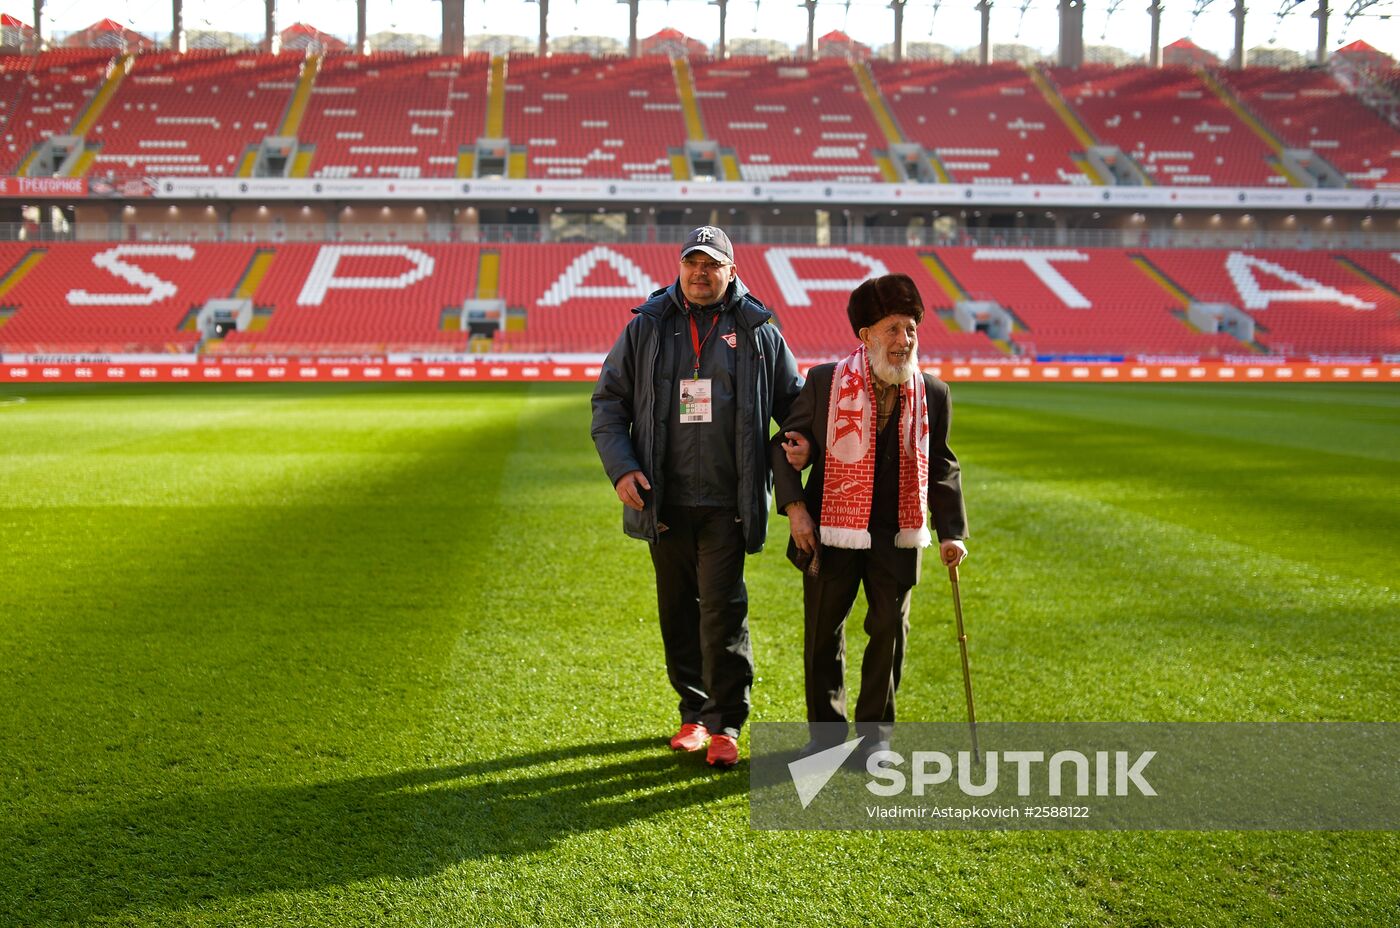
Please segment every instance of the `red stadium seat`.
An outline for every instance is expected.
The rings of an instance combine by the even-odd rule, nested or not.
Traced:
[[[180,54],[163,52],[140,55],[87,139],[100,145],[92,176],[162,176],[175,174],[218,177],[234,177],[245,149],[278,132],[280,120],[292,95],[303,59],[294,55],[240,54],[203,51]]]
[[[594,58],[584,55],[557,54],[547,57],[512,54],[507,63],[505,129],[513,144],[527,146],[529,176],[543,178],[611,177],[644,180],[672,178],[668,149],[684,146],[686,131],[670,59],[664,56]]]
[[[844,311],[849,290],[866,277],[889,272],[907,273],[919,283],[928,311],[921,333],[921,352],[928,358],[996,358],[1008,350],[982,334],[951,330],[948,321],[956,297],[997,301],[1020,323],[1009,340],[1025,354],[1225,356],[1263,349],[1285,355],[1400,355],[1400,262],[1390,253],[1081,248],[1043,249],[770,246],[740,245],[738,275],[772,311],[795,354],[812,361],[844,354],[855,343]],[[461,352],[469,335],[445,326],[476,293],[478,263],[487,251],[499,258],[499,298],[526,323],[496,336],[495,351],[598,354],[609,349],[628,322],[631,308],[676,279],[675,245],[279,244],[252,297],[261,319],[253,329],[230,334],[217,350],[245,353],[380,353],[396,351]],[[0,301],[11,313],[0,325],[0,349],[3,353],[192,351],[201,341],[190,320],[206,300],[233,296],[254,266],[256,246],[227,244],[52,244],[42,248],[10,242],[0,247],[0,262],[11,271],[33,253],[41,257]],[[1200,333],[1186,322],[1183,298],[1233,304],[1256,319],[1256,347],[1228,335]],[[923,260],[936,257],[950,283],[946,294]]]
[[[434,55],[405,55],[383,53],[368,56],[330,55],[323,60],[299,134],[300,142],[316,146],[310,174],[323,178],[455,177],[461,146],[473,147],[484,131],[489,57],[481,52],[462,58]]]
[[[882,179],[872,150],[886,147],[886,139],[876,123],[849,63],[842,59],[768,61],[764,59],[735,58],[721,61],[704,61],[693,65],[696,94],[709,137],[737,152],[743,179],[757,181],[811,181],[877,182]]]
[[[1047,72],[1058,85],[1064,98],[1078,111],[1087,129],[1103,143],[1115,145],[1137,161],[1155,184],[1163,186],[1286,186],[1289,181],[1268,162],[1275,153],[1214,93],[1194,70],[1180,66],[1120,69],[1088,65],[1080,69],[1054,68]]]
[[[954,182],[982,184],[1085,184],[1090,182],[1071,159],[1070,152],[1082,148],[1021,66],[1010,62],[987,65],[925,61],[897,62],[871,62],[884,96],[907,138],[939,157]]]
[[[1263,118],[1286,146],[1313,151],[1342,172],[1351,186],[1400,189],[1400,132],[1340,86],[1328,72],[1309,69],[1289,70],[1250,68],[1243,71],[1222,72],[1220,76],[1258,116]]]

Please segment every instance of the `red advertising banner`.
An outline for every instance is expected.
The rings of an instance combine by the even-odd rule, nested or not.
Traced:
[[[0,177],[0,197],[85,197],[88,192],[88,181],[84,178],[52,177]]]
[[[267,364],[259,360],[248,363],[10,363],[0,364],[0,384],[88,382],[92,383],[357,382],[593,382],[601,372],[599,363],[519,362],[488,363],[298,362]],[[1265,365],[1210,363],[1188,364],[1145,364],[1144,363],[930,364],[923,369],[949,382],[1087,383],[1238,382],[1400,382],[1400,364],[1333,364],[1302,362]],[[817,361],[803,362],[804,371]]]

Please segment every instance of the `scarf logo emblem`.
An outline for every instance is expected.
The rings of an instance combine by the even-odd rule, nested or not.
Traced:
[[[737,346],[737,333],[726,333],[721,336],[724,341],[731,349],[735,349]]]

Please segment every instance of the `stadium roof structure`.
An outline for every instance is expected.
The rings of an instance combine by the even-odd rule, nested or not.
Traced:
[[[157,48],[154,40],[109,18],[104,18],[69,36],[63,43],[66,47],[89,48],[108,48],[132,51],[149,51]]]
[[[906,45],[922,45],[904,24],[927,23],[930,39],[937,29],[950,47],[958,45],[957,56],[986,63],[1008,55],[1017,60],[1053,59],[1061,66],[1075,67],[1105,57],[1084,44],[1091,25],[1083,3],[1057,3],[1053,0],[1020,0],[1014,41],[1010,35],[1006,7],[979,0],[807,0],[785,7],[793,13],[776,14],[774,4],[751,0],[754,34],[737,40],[750,55],[762,28],[788,48],[779,54],[818,58],[817,28],[829,35],[832,26],[874,50],[872,56],[902,60]],[[663,0],[589,0],[567,4],[545,0],[505,0],[487,5],[479,35],[533,33],[521,39],[536,44],[537,54],[579,50],[578,40],[597,30],[604,38],[624,40],[628,55],[644,54],[638,39],[639,10],[649,31],[657,26],[679,25],[689,34],[685,54],[726,56],[726,21],[751,15],[742,4],[728,0],[682,4]],[[324,20],[312,50],[336,48],[335,42],[360,53],[371,50],[370,33],[382,36],[400,32],[426,37],[443,52],[454,56],[485,47],[467,38],[468,21],[478,15],[465,0],[402,0],[388,6],[366,0],[305,0],[292,11],[299,19]],[[267,16],[228,22],[229,6],[216,0],[158,0],[139,9],[109,8],[101,11],[115,18],[102,21],[130,28],[101,30],[99,47],[143,48],[151,40],[157,47],[183,51],[196,33],[207,48],[210,34],[237,36],[229,47],[256,46],[273,53],[282,49],[277,0],[255,3]],[[1111,0],[1107,7],[1090,6],[1092,16],[1104,16],[1102,40],[1107,39],[1110,18],[1128,59],[1162,64],[1162,32],[1188,33],[1232,68],[1244,68],[1248,57],[1242,1],[1230,12],[1209,0],[1196,0],[1190,28],[1182,21],[1192,4],[1155,0],[1148,9],[1152,27],[1137,17],[1114,16],[1120,0]],[[1325,1],[1310,18],[1318,21],[1315,43],[1300,29],[1305,0],[1286,0],[1274,17],[1274,33],[1286,24],[1293,44],[1278,48],[1307,50],[1307,63],[1324,65],[1333,50],[1355,36],[1358,16],[1387,21],[1400,0],[1352,0],[1345,12],[1328,10]],[[68,33],[49,31],[80,8],[78,3],[63,8],[49,0],[36,0],[36,21],[23,40],[40,48]],[[1400,53],[1394,30],[1366,32],[1392,59]],[[92,46],[90,26],[61,44]],[[1032,59],[1014,50],[1021,41],[1023,23],[1029,31]],[[1328,20],[1341,27],[1341,35],[1327,42]],[[806,18],[806,40],[801,42],[802,29],[793,16]],[[1228,33],[1222,18],[1227,15],[1238,20]],[[1223,48],[1230,31],[1235,34],[1232,49]],[[602,8],[624,7],[623,18]],[[305,39],[293,37],[294,49],[306,47]],[[20,45],[13,34],[6,36],[8,46]],[[201,18],[207,28],[187,29]],[[780,18],[783,24],[776,32],[770,28]],[[696,15],[706,5],[717,10]],[[863,54],[858,44],[851,53]]]
[[[1357,40],[1338,49],[1334,54],[1374,67],[1389,68],[1395,65],[1395,59],[1378,49],[1363,40]]]
[[[308,24],[297,22],[287,27],[279,33],[283,50],[343,51],[349,48],[348,44],[335,36]]]
[[[1189,39],[1184,37],[1166,45],[1163,51],[1163,59],[1165,64],[1207,65],[1219,65],[1219,59],[1214,54],[1200,47]]]
[[[667,27],[660,30],[652,35],[641,40],[638,51],[643,55],[656,54],[665,54],[675,56],[704,56],[709,52],[704,43],[688,36],[679,30]]]

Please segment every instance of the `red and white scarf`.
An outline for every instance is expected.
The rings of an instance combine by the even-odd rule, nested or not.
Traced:
[[[872,508],[876,458],[876,433],[878,421],[871,385],[871,375],[866,348],[862,346],[835,365],[828,412],[820,535],[822,543],[839,548],[868,549],[872,545],[868,527]],[[899,428],[900,447],[898,527],[894,545],[905,548],[926,547],[932,543],[927,523],[928,453],[929,436],[923,375],[917,372],[899,388],[901,392]]]

